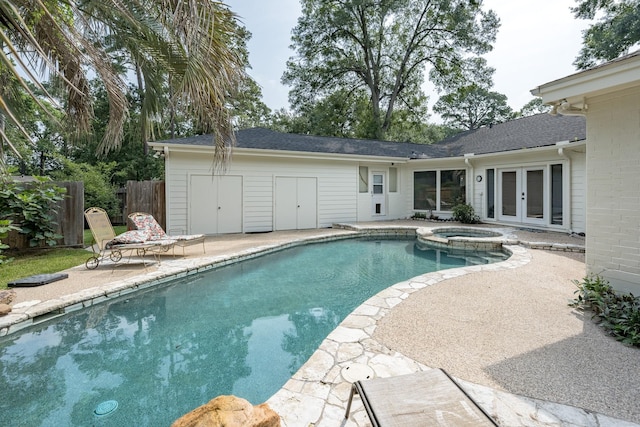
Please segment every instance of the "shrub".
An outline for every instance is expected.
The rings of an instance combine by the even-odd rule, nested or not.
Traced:
[[[0,221],[0,240],[8,236],[9,231],[14,230],[18,230],[18,228],[10,224],[13,222],[10,220],[5,219]],[[13,258],[8,258],[2,254],[3,250],[10,248],[8,245],[4,244],[0,241],[0,264],[11,262]]]
[[[106,210],[110,216],[116,215],[119,210],[119,202],[116,196],[116,189],[111,183],[111,178],[117,166],[116,162],[106,163],[99,163],[96,165],[91,165],[87,163],[74,163],[70,161],[64,161],[64,169],[51,173],[55,180],[82,181],[84,185],[84,208],[95,207],[100,207]]]
[[[475,215],[474,209],[471,205],[465,204],[457,204],[452,208],[453,215],[453,219],[462,223],[471,224],[475,224],[480,222],[479,216]]]
[[[27,183],[18,182],[5,174],[0,177],[1,186],[0,193],[0,219],[10,220],[20,229],[20,233],[26,235],[29,239],[29,244],[33,247],[43,245],[54,246],[57,239],[63,237],[56,233],[57,225],[55,221],[57,211],[56,203],[61,200],[66,189],[53,185],[48,177],[34,177],[35,181]]]
[[[571,301],[569,305],[581,309],[590,309],[593,313],[592,319],[597,319],[599,325],[618,340],[634,346],[640,346],[640,298],[630,293],[617,293],[606,280],[594,274],[584,278],[582,282],[575,280],[574,282],[579,289],[574,293],[578,294],[577,298]]]

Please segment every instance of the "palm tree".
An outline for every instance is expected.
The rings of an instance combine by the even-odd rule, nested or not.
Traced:
[[[120,146],[128,107],[126,99],[126,74],[130,71],[144,87],[144,114],[148,117],[157,114],[158,96],[167,92],[173,96],[172,102],[185,106],[202,128],[213,134],[216,148],[215,161],[220,164],[227,160],[228,149],[235,141],[227,102],[245,78],[245,56],[236,49],[240,30],[235,14],[220,0],[2,0],[0,4],[0,77],[0,90],[0,152],[5,145],[17,153],[14,143],[5,131],[4,123],[10,123],[29,139],[20,117],[11,106],[12,90],[18,88],[39,103],[57,103],[40,82],[48,77],[60,83],[65,95],[64,102],[65,117],[78,135],[90,132],[92,106],[89,94],[89,78],[97,76],[104,82],[109,102],[109,119],[107,129],[99,147],[103,154]],[[47,95],[43,98],[36,95],[26,82],[33,82],[39,91]],[[125,69],[115,64],[125,64]]]

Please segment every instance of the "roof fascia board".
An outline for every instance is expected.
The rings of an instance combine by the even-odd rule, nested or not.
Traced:
[[[305,159],[338,160],[336,161],[365,161],[371,163],[386,163],[390,162],[397,163],[404,163],[408,161],[408,157],[373,156],[349,154],[344,154],[313,152],[305,152],[278,150],[272,150],[245,148],[234,147],[232,150],[232,155],[262,157],[269,157]],[[170,151],[188,153],[204,153],[213,154],[213,146],[192,145],[182,144],[164,144],[161,142],[149,142],[148,145],[155,149],[169,146]]]
[[[640,82],[640,56],[635,56],[626,60],[616,61],[588,70],[583,71],[545,84],[531,90],[532,95],[541,97],[544,104],[556,104],[565,99],[572,104],[582,101],[582,98],[596,96],[603,93],[620,90],[636,85]]]
[[[484,159],[492,157],[502,158],[505,157],[512,157],[525,154],[525,155],[547,152],[556,152],[559,148],[568,149],[581,147],[586,145],[586,140],[579,140],[577,141],[559,141],[553,145],[549,145],[541,147],[537,147],[491,153],[480,154],[476,154],[468,158],[471,160]]]

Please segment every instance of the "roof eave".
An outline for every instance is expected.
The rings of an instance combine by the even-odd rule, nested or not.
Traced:
[[[251,148],[234,147],[231,150],[234,156],[272,157],[306,159],[316,159],[346,161],[365,161],[371,163],[386,163],[390,162],[397,163],[403,163],[408,161],[409,157],[380,156],[351,154],[316,152],[308,152]],[[189,153],[204,153],[213,154],[214,146],[179,144],[168,144],[165,142],[160,141],[147,143],[156,151],[166,151],[165,146],[169,151]]]
[[[587,110],[587,98],[613,91],[622,90],[640,83],[640,55],[631,55],[630,57],[617,60],[544,84],[535,88],[530,91],[532,95],[541,97],[544,104],[559,106],[565,101],[572,107]]]

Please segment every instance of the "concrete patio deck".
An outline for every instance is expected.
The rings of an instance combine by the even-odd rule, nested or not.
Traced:
[[[486,274],[501,274],[520,271],[526,266],[544,270],[548,257],[538,260],[531,248],[555,249],[559,251],[580,252],[582,240],[578,237],[500,227],[508,234],[512,258],[501,263],[461,268],[428,274],[394,285],[368,300],[344,320],[323,342],[320,347],[292,378],[267,402],[282,416],[282,426],[370,426],[359,399],[355,397],[351,416],[345,421],[344,414],[351,383],[360,371],[367,370],[380,378],[434,368],[420,361],[425,354],[408,356],[403,342],[390,343],[388,334],[414,336],[416,325],[394,315],[403,311],[416,309],[408,304],[429,289]],[[188,247],[186,257],[173,258],[165,255],[160,265],[148,267],[132,264],[113,268],[106,264],[91,272],[82,266],[67,271],[69,279],[36,288],[17,288],[18,298],[10,315],[0,318],[0,335],[4,335],[57,314],[77,309],[142,288],[248,257],[309,241],[333,239],[380,230],[393,234],[401,234],[419,227],[436,227],[454,225],[412,221],[352,225],[345,229],[330,229],[267,233],[263,234],[218,236],[207,239],[205,255],[200,246]],[[640,388],[629,382],[607,384],[609,395],[599,397],[612,405],[596,401],[591,405],[588,397],[581,408],[506,392],[510,385],[468,381],[463,368],[460,375],[449,369],[469,394],[502,426],[640,426],[640,413],[636,407]],[[591,353],[579,356],[603,366],[611,355],[609,347],[606,352],[590,346]],[[630,349],[606,337],[620,351],[631,351],[630,369],[640,372],[640,354],[637,349]],[[535,278],[528,272],[520,279],[523,283],[521,298],[526,299],[526,288],[537,285]],[[568,383],[574,380],[572,366],[567,366],[552,373],[564,377]],[[572,266],[579,280],[584,276],[584,265],[578,262]],[[452,341],[465,340],[465,334],[450,335]],[[588,333],[604,335],[598,329],[588,329]],[[561,257],[564,252],[552,252],[549,257]],[[590,383],[581,381],[579,387],[588,387]],[[550,372],[538,372],[543,377]]]

